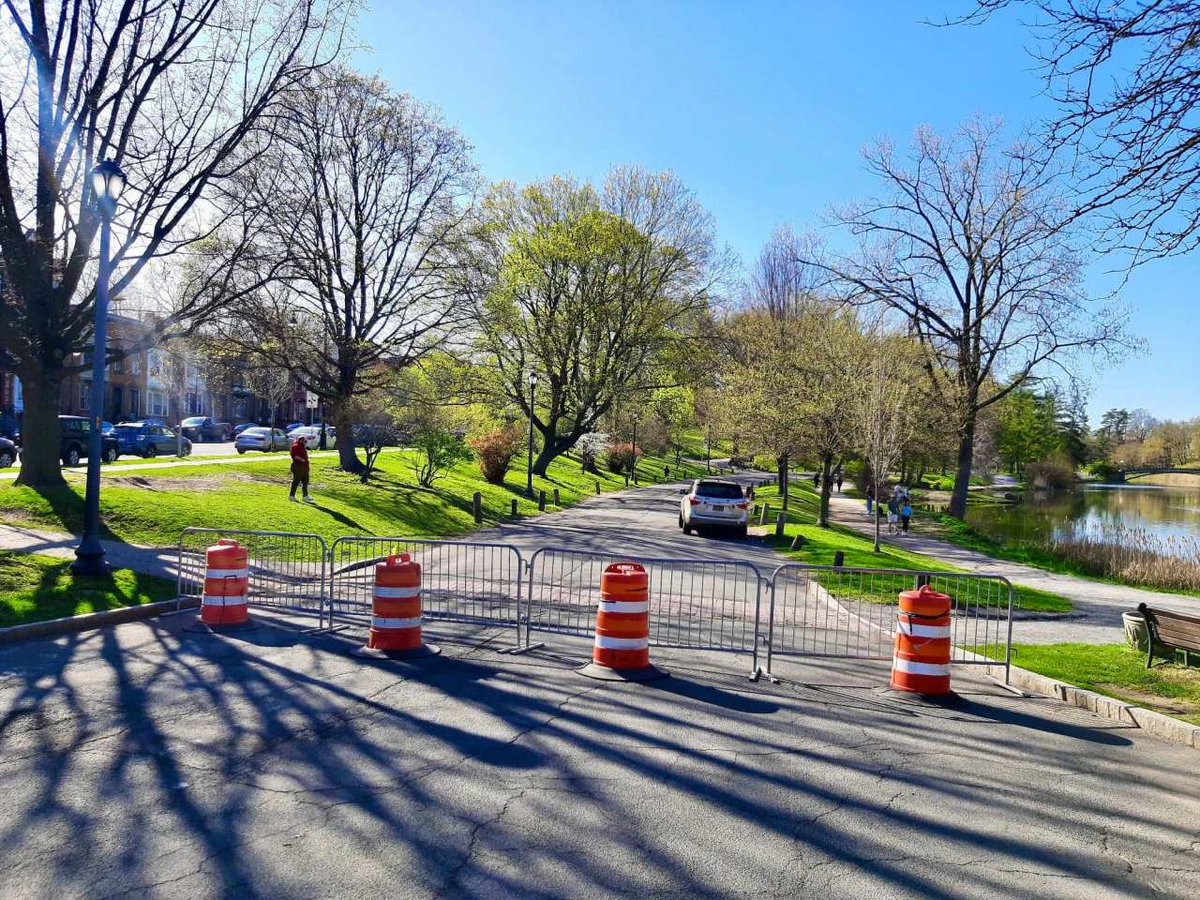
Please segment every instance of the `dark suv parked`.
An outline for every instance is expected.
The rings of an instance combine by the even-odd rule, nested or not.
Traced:
[[[74,416],[59,416],[60,440],[60,457],[64,465],[75,466],[86,460],[88,452],[91,423],[89,418]],[[103,462],[111,462],[116,460],[120,453],[117,441],[110,435],[102,435],[101,457]]]
[[[219,422],[210,417],[202,416],[194,416],[183,419],[180,426],[184,436],[197,443],[206,441],[225,442],[232,440],[232,424]]]

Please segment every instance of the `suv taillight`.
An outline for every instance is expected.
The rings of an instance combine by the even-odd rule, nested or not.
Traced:
[[[693,506],[698,505],[702,502],[700,498],[694,497],[689,497],[689,503]]]
[[[736,508],[743,510],[748,509],[748,504],[746,501],[742,501],[735,504]]]

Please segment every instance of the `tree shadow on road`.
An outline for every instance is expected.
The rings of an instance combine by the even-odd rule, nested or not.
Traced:
[[[0,827],[0,888],[20,883],[28,892],[101,895],[174,883],[175,890],[232,897],[302,895],[320,874],[352,873],[367,863],[415,893],[476,897],[662,893],[704,896],[732,891],[729,872],[756,886],[797,885],[817,863],[846,865],[892,890],[933,897],[1006,891],[1005,865],[1129,888],[1096,853],[1064,853],[1038,836],[1112,813],[1105,796],[1083,797],[1069,808],[1047,804],[1036,778],[1014,783],[1012,772],[1063,766],[1084,746],[1118,747],[1084,726],[1063,727],[1000,702],[970,700],[953,722],[940,710],[842,705],[782,687],[695,677],[685,669],[655,686],[610,685],[579,678],[557,658],[501,657],[480,640],[447,641],[448,653],[417,663],[366,662],[347,655],[363,638],[354,632],[305,636],[268,626],[235,640],[185,632],[183,616],[0,650],[0,739],[9,814]],[[1173,821],[1167,789],[1125,778],[1131,796],[1122,820],[1186,842],[1188,821]],[[997,860],[964,868],[950,884],[930,864],[932,843],[954,857]],[[978,756],[979,767],[949,771],[921,757],[936,734],[938,754]],[[1100,780],[1125,772],[1129,757],[1092,756],[1086,764]],[[1024,823],[1020,829],[997,829],[1001,815]],[[1161,849],[1128,837],[1149,858]],[[966,727],[965,718],[988,722],[987,730]],[[934,803],[966,814],[938,815]],[[1011,725],[1032,737],[1016,743]],[[729,842],[730,827],[746,840]],[[988,812],[971,813],[985,798]]]

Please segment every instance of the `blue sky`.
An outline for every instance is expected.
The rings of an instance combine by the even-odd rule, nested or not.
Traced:
[[[830,203],[866,195],[874,186],[861,167],[860,149],[880,136],[906,142],[918,124],[948,130],[977,113],[1001,116],[1013,127],[1049,113],[1028,54],[1029,33],[1012,14],[980,27],[933,28],[921,20],[965,9],[968,0],[866,0],[770,2],[679,2],[672,0],[557,2],[439,0],[436,4],[375,0],[361,23],[361,39],[375,48],[358,59],[359,67],[383,75],[395,88],[437,105],[474,145],[476,158],[488,179],[525,182],[560,172],[600,180],[611,165],[625,163],[676,171],[715,216],[723,239],[749,263],[776,224],[815,227]],[[1200,256],[1141,268],[1122,291],[1122,300],[1134,310],[1133,329],[1148,342],[1148,354],[1114,366],[1090,365],[1092,423],[1109,406],[1146,407],[1161,418],[1200,416],[1200,340],[1192,320]]]

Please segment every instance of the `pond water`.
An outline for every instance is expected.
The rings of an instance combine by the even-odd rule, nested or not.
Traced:
[[[1110,526],[1140,529],[1165,542],[1171,538],[1200,541],[1200,489],[1135,485],[1084,485],[1065,491],[1027,493],[1022,502],[1015,504],[973,504],[968,507],[967,521],[983,533],[1009,543],[1040,543],[1074,532],[1087,531],[1097,533]]]

